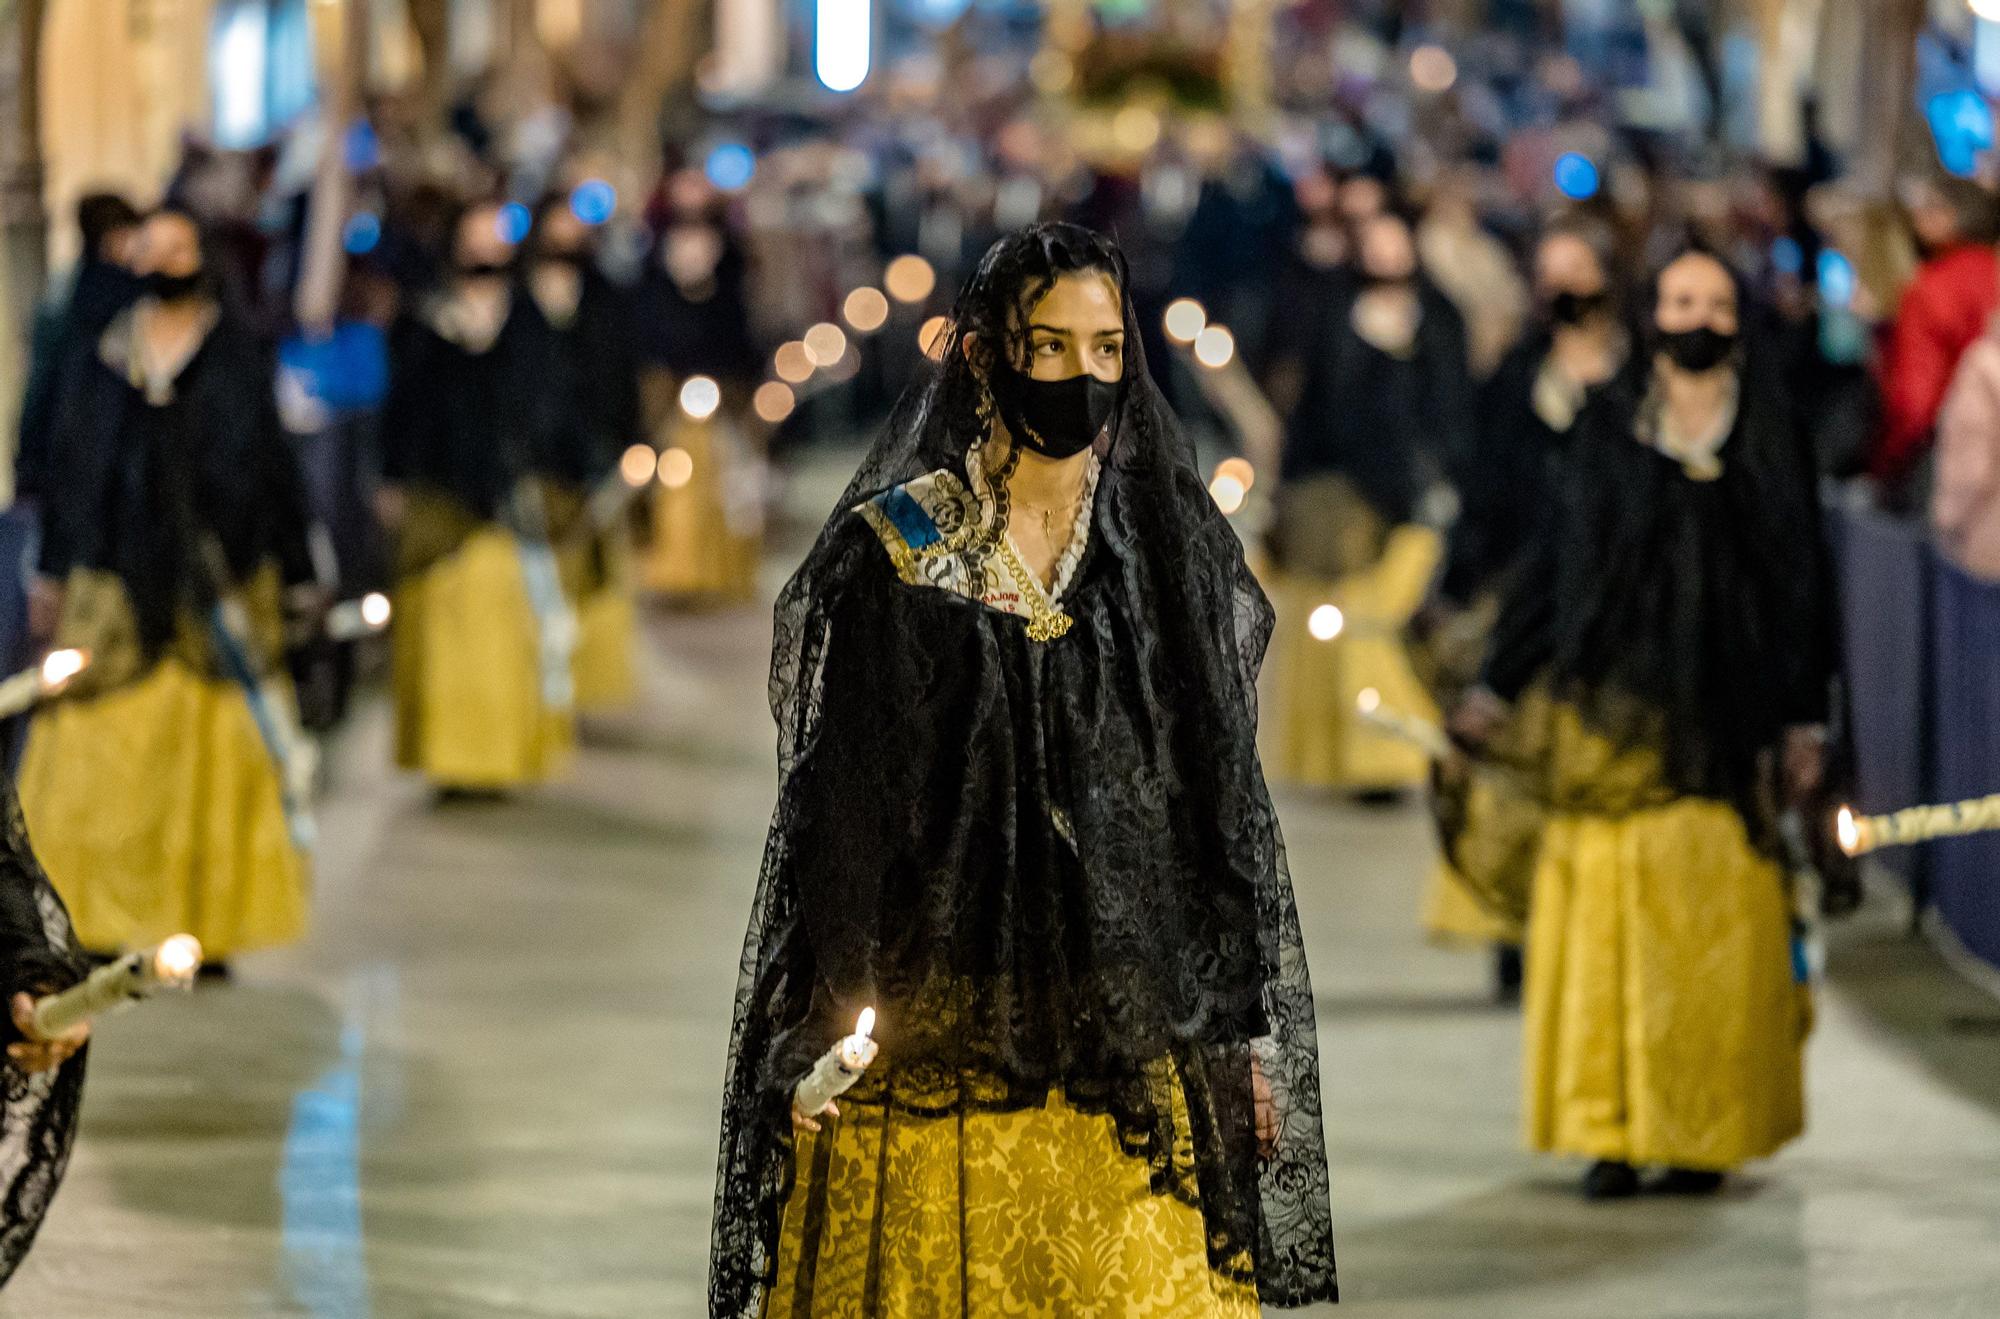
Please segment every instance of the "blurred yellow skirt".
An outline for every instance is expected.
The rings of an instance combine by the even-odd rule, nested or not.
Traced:
[[[393,643],[398,764],[423,773],[439,786],[475,789],[503,788],[546,780],[565,760],[574,739],[571,713],[552,709],[542,699],[538,631],[513,537],[490,524],[471,533],[456,550],[398,586]]]
[[[1802,1050],[1811,1012],[1806,989],[1794,980],[1787,887],[1777,864],[1752,848],[1738,813],[1716,800],[1683,798],[1620,815],[1565,813],[1550,819],[1534,879],[1525,989],[1525,1105],[1530,1146],[1538,1149],[1627,1162],[1726,1171],[1776,1151],[1803,1130]]]
[[[645,565],[645,585],[654,593],[685,600],[716,603],[748,601],[754,592],[761,537],[732,520],[729,507],[731,454],[717,421],[694,421],[676,413],[665,429],[659,481],[653,489],[652,538]]]
[[[579,590],[575,603],[579,632],[572,663],[577,707],[581,712],[596,712],[628,706],[636,697],[635,648],[637,644],[637,615],[631,578],[631,551],[622,533],[605,539],[602,550],[606,560],[604,580]]]
[[[1391,531],[1383,555],[1369,568],[1329,581],[1270,572],[1268,584],[1276,615],[1270,662],[1271,683],[1265,720],[1265,765],[1274,780],[1358,791],[1417,787],[1427,779],[1430,759],[1423,749],[1377,732],[1360,720],[1355,704],[1362,690],[1373,689],[1385,707],[1431,722],[1439,718],[1435,703],[1414,669],[1401,633],[1429,587],[1441,549],[1435,532],[1408,525]],[[1342,611],[1343,630],[1331,641],[1318,640],[1308,629],[1313,612],[1328,603]]]
[[[1150,1189],[1148,1161],[1122,1153],[1112,1118],[1081,1114],[1054,1094],[1043,1109],[919,1118],[875,1104],[848,1103],[823,1134],[798,1137],[795,1188],[784,1211],[777,1253],[777,1275],[764,1308],[765,1319],[873,1318],[1056,1319],[1254,1319],[1260,1313],[1253,1286],[1218,1275],[1208,1263],[1200,1210]]]
[[[1440,860],[1432,867],[1425,885],[1420,920],[1426,935],[1434,942],[1446,945],[1484,945],[1519,942],[1522,936],[1521,928],[1482,905],[1467,888],[1465,883],[1446,861]]]
[[[307,864],[290,842],[278,773],[260,736],[242,689],[231,682],[204,678],[170,657],[130,684],[87,699],[58,700],[35,717],[20,774],[20,796],[38,854],[69,909],[84,947],[102,952],[144,946],[181,930],[197,935],[212,960],[291,941],[303,933],[309,904]]]

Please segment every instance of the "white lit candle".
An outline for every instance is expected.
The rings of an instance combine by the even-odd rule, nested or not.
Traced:
[[[1365,688],[1357,695],[1356,708],[1364,723],[1382,733],[1416,745],[1438,760],[1448,760],[1453,754],[1452,745],[1443,730],[1434,724],[1384,704],[1378,691],[1373,688]]]
[[[336,604],[328,611],[325,628],[327,637],[334,642],[348,642],[379,633],[388,626],[393,612],[390,599],[382,593],[370,593],[360,598]]]
[[[1836,839],[1844,852],[1855,857],[1885,847],[1913,844],[1939,838],[2000,831],[2000,793],[1953,803],[1914,806],[1888,814],[1863,817],[1847,806],[1840,807],[1835,820]]]
[[[74,649],[64,649],[51,652],[39,666],[13,675],[0,682],[0,719],[26,712],[42,700],[59,692],[89,666],[88,652]]]
[[[877,1055],[880,1046],[871,1038],[876,1015],[872,1006],[862,1010],[854,1033],[841,1040],[817,1060],[813,1068],[795,1089],[794,1102],[797,1112],[806,1117],[817,1117],[824,1113],[832,1102],[856,1084]]]
[[[33,1008],[35,1033],[47,1040],[61,1035],[103,1012],[163,990],[190,988],[202,962],[202,947],[192,934],[178,934],[151,949],[132,952],[92,972],[84,981],[62,992],[39,999]]]

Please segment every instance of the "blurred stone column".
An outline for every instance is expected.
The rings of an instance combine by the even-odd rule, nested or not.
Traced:
[[[46,277],[46,214],[42,192],[44,183],[40,142],[39,77],[43,0],[17,0],[0,10],[0,307],[4,307],[4,320],[0,320],[0,438],[0,508],[12,504],[17,412],[24,378],[25,348]]]
[[[1917,123],[1913,105],[1916,71],[1916,43],[1926,18],[1926,0],[1857,0],[1865,10],[1860,49],[1855,52],[1854,88],[1859,130],[1855,159],[1857,180],[1865,194],[1882,200],[1891,196]]]
[[[651,0],[641,19],[637,49],[617,110],[618,154],[640,188],[652,180],[660,159],[660,127],[669,99],[688,95],[709,45],[711,9],[706,0]]]

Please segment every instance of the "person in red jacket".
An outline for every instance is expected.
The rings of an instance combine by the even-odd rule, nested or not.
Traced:
[[[1938,415],[1960,356],[1983,334],[2000,301],[2000,256],[1994,248],[1997,215],[1994,197],[1976,183],[1948,177],[1908,185],[1904,205],[1924,260],[1900,301],[1886,337],[1878,368],[1882,400],[1882,423],[1869,465],[1876,480],[1892,490],[1907,479],[1930,452]]]

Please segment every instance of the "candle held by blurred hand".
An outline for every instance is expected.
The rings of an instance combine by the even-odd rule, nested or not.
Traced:
[[[92,972],[85,980],[67,990],[39,999],[34,1006],[33,1021],[37,1035],[46,1039],[62,1035],[103,1012],[164,990],[183,990],[191,987],[202,961],[201,944],[191,935],[180,933],[151,949],[132,952]]]

